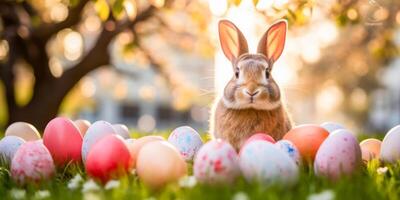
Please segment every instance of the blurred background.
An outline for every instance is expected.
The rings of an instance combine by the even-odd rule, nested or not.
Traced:
[[[273,75],[285,93],[287,104],[296,124],[334,121],[344,124],[358,133],[372,133],[384,132],[400,122],[400,1],[386,0],[150,0],[1,0],[0,8],[0,131],[14,121],[27,121],[42,130],[48,121],[58,115],[67,116],[75,119],[84,118],[90,121],[105,120],[115,123],[123,123],[134,129],[145,133],[174,128],[181,125],[188,125],[207,132],[210,107],[232,75],[230,64],[220,50],[217,31],[217,21],[222,18],[228,18],[240,28],[248,40],[250,49],[253,53],[259,39],[274,20],[285,18],[290,23],[284,53],[275,65]]]

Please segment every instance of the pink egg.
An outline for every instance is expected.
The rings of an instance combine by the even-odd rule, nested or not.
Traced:
[[[62,117],[57,117],[49,122],[44,130],[43,141],[44,144],[50,152],[56,165],[65,165],[71,161],[76,162],[80,162],[81,160],[82,136],[79,130],[75,124],[70,120],[66,118]]]
[[[269,135],[265,133],[255,133],[255,134],[248,138],[242,146],[242,147],[251,142],[260,140],[269,142],[273,144],[277,142]]]
[[[227,183],[231,183],[239,176],[240,172],[238,161],[238,156],[234,148],[228,143],[219,139],[210,141],[202,146],[198,152],[195,159],[193,169],[195,177],[201,182],[213,184]]]
[[[37,141],[30,141],[22,144],[15,154],[12,160],[11,167],[11,175],[14,180],[19,183],[23,184],[30,181],[37,182],[46,179],[50,178],[55,172],[55,167],[50,153],[47,149],[41,142]]]
[[[360,167],[362,162],[361,155],[361,150],[356,138],[347,130],[341,129],[333,132],[321,145],[316,155],[314,165],[314,169],[316,174],[320,176],[324,176],[333,180],[337,180],[344,175],[350,175],[356,171]]]
[[[86,170],[89,176],[99,180],[104,183],[113,178],[118,178],[125,175],[129,173],[133,166],[133,160],[123,138],[120,135],[113,134],[106,136],[96,143],[92,147],[88,154],[86,162]]]

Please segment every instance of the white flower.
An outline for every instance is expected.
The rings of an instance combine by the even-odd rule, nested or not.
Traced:
[[[25,190],[13,188],[13,189],[10,190],[10,194],[13,200],[14,199],[25,199],[26,195],[26,191]]]
[[[249,195],[248,197],[247,193],[240,191],[236,193],[235,193],[233,197],[232,196],[232,200],[249,200]]]
[[[381,175],[386,173],[388,170],[388,168],[386,167],[380,167],[377,169],[377,173]]]
[[[316,194],[312,194],[308,196],[307,200],[333,200],[335,197],[335,195],[333,191],[331,190],[326,190]]]
[[[42,199],[49,198],[51,194],[50,193],[48,190],[40,190],[36,192],[35,191],[34,198],[35,199]]]
[[[72,190],[77,189],[80,185],[82,181],[83,183],[83,179],[80,174],[78,174],[74,176],[68,183],[67,187]]]
[[[120,181],[116,180],[111,180],[107,182],[105,186],[105,189],[108,190],[112,189],[117,188],[120,186]]]
[[[186,177],[182,177],[179,181],[179,185],[180,187],[189,188],[193,188],[197,183],[197,181],[195,177],[193,176],[184,176]]]
[[[88,193],[84,193],[83,198],[85,200],[101,200],[100,194],[99,196],[97,193],[89,192]]]
[[[92,191],[96,191],[100,190],[100,188],[98,184],[94,181],[91,179],[87,181],[86,181],[83,186],[82,191],[83,193]]]

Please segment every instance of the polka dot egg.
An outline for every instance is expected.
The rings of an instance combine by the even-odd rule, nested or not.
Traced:
[[[170,135],[168,139],[168,141],[178,149],[180,153],[186,161],[192,161],[194,157],[197,152],[201,147],[203,143],[199,134],[192,128],[188,126],[183,126],[175,129]]]
[[[209,142],[202,146],[195,158],[193,169],[194,175],[198,181],[211,184],[232,183],[239,176],[240,172],[238,164],[238,157],[236,152],[234,148],[228,143],[222,140],[218,139]]]

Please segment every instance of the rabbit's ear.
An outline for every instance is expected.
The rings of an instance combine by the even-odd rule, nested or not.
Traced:
[[[218,25],[220,42],[223,52],[228,59],[232,62],[238,57],[244,53],[248,53],[248,49],[247,42],[240,30],[231,22],[227,20],[221,20]]]
[[[270,27],[266,32],[259,42],[257,52],[265,55],[272,63],[276,61],[281,55],[283,51],[285,43],[286,38],[287,24],[286,20],[279,20]]]

